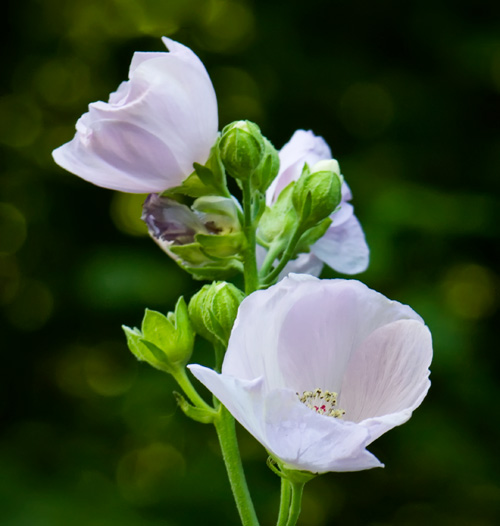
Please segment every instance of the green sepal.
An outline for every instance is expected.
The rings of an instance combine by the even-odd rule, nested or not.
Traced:
[[[341,202],[341,188],[343,179],[338,172],[338,163],[334,160],[329,161],[320,161],[314,165],[312,171],[306,163],[300,177],[295,184],[292,196],[293,205],[299,215],[301,227],[304,231],[314,226],[333,213]],[[328,169],[331,165],[332,169]]]
[[[213,423],[217,415],[216,411],[196,407],[192,405],[178,392],[174,391],[173,393],[175,398],[178,405],[185,415],[194,420],[200,423],[206,424]]]
[[[296,253],[304,252],[308,252],[310,247],[324,235],[332,223],[332,220],[329,216],[315,226],[306,231],[301,237],[297,245],[296,249]]]
[[[193,279],[198,280],[206,280],[211,281],[215,280],[228,279],[239,273],[243,273],[243,263],[235,258],[226,258],[212,264],[207,264],[197,267],[185,266],[182,261],[176,260],[177,264],[185,271],[192,275]]]
[[[251,180],[253,189],[264,193],[278,174],[280,165],[279,155],[277,151],[271,143],[266,137],[262,137],[264,144],[264,152],[262,160],[260,164],[252,175]]]
[[[260,220],[257,233],[259,240],[262,240],[264,244],[269,246],[275,242],[278,241],[286,246],[287,240],[293,235],[299,219],[292,202],[292,195],[295,182],[291,182],[286,188],[282,190],[274,204],[270,207],[266,208]]]
[[[130,350],[139,361],[145,361],[155,368],[168,373],[171,373],[171,368],[170,363],[166,362],[165,357],[162,352],[153,345],[147,345],[145,341],[142,337],[142,333],[136,328],[131,329],[130,327],[122,326],[126,336],[128,346]]]
[[[224,235],[196,234],[195,239],[199,244],[203,252],[210,257],[216,259],[222,259],[230,257],[235,257],[242,252],[246,239],[242,231],[230,234]]]
[[[186,365],[192,354],[194,345],[195,333],[188,314],[188,308],[184,298],[180,297],[177,302],[174,313],[170,312],[166,316],[156,311],[146,309],[142,323],[141,330],[122,326],[126,336],[128,345],[131,351],[139,360],[147,362],[156,368],[172,374]]]
[[[184,269],[188,269],[192,266],[195,268],[204,265],[211,260],[201,248],[199,243],[196,242],[183,245],[172,245],[169,247],[169,251],[179,258],[175,261]]]
[[[277,458],[268,451],[269,455],[267,461],[267,465],[273,472],[279,476],[288,480],[293,483],[298,484],[304,484],[316,477],[319,473],[314,473],[307,471],[292,469],[288,468],[281,460]]]
[[[167,190],[161,195],[170,197],[176,194],[180,194],[195,198],[210,195],[228,196],[229,192],[227,188],[225,170],[220,158],[219,146],[220,136],[216,143],[212,148],[208,159],[205,165],[197,163],[193,164],[194,171],[178,186]]]
[[[184,195],[195,198],[212,193],[214,189],[206,186],[199,177],[195,170],[183,181],[181,185],[169,189],[165,191],[160,195],[163,197],[167,197],[174,198],[174,196],[179,194]]]

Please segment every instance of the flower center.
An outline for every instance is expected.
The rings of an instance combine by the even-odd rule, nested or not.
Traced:
[[[302,395],[296,394],[299,396],[299,400],[309,408],[322,415],[338,418],[342,417],[346,411],[336,408],[337,398],[337,393],[316,388],[314,391],[304,391]]]

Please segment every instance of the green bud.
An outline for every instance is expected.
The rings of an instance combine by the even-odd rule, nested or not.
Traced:
[[[196,294],[192,298],[189,304],[189,314],[196,332],[209,341],[215,344],[221,344],[226,347],[234,324],[239,306],[244,297],[244,293],[232,284],[225,282],[215,282],[209,285],[206,285]]]
[[[231,176],[239,180],[246,180],[252,175],[261,163],[264,157],[266,149],[266,145],[259,127],[255,124],[249,121],[236,121],[223,129],[219,146],[221,159],[226,169]]]
[[[139,360],[147,362],[155,368],[171,373],[175,370],[186,365],[192,354],[194,343],[195,333],[188,315],[188,309],[184,298],[180,297],[176,305],[175,312],[170,312],[165,316],[158,312],[146,309],[142,324],[141,330],[136,328],[122,327],[126,335],[129,349]]]
[[[265,147],[261,162],[255,171],[252,176],[252,183],[254,188],[264,193],[278,174],[280,165],[279,154],[272,144],[267,138],[263,137],[264,147]]]
[[[294,187],[292,197],[293,205],[299,216],[303,228],[307,229],[312,227],[333,213],[341,201],[341,193],[342,179],[337,161],[333,159],[326,161],[321,161],[315,164],[311,171],[306,164],[302,173]]]
[[[292,182],[284,189],[280,193],[276,202],[266,209],[259,223],[257,234],[259,239],[267,246],[271,246],[274,243],[278,243],[284,248],[293,233],[298,221],[297,213],[293,205],[292,200],[293,188],[296,183]]]

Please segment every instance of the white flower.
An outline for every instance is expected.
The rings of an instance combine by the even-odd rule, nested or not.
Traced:
[[[346,274],[356,274],[366,270],[369,260],[369,251],[362,228],[354,214],[352,205],[348,202],[353,198],[348,185],[344,182],[342,188],[342,200],[339,209],[331,215],[332,224],[323,237],[311,247],[311,252],[296,265],[295,260],[289,263],[281,275],[285,275],[289,272],[306,272],[318,276],[324,263],[339,272]],[[318,162],[328,160],[334,162],[339,174],[338,162],[333,158],[329,147],[322,137],[315,136],[312,131],[297,130],[288,143],[283,146],[279,153],[280,161],[280,172],[268,189],[266,195],[267,205],[274,203],[282,190],[291,182],[297,180],[300,176],[305,163],[312,167]]]
[[[54,150],[53,156],[57,164],[78,176],[99,186],[130,193],[147,193],[160,192],[178,185],[193,172],[193,162],[205,163],[217,138],[218,121],[216,96],[210,79],[201,61],[190,49],[174,41],[164,37],[163,42],[171,52],[138,52],[134,54],[129,71],[129,81],[122,83],[116,92],[111,94],[108,103],[99,101],[89,105],[89,111],[80,118],[76,125],[77,132],[72,141]]]
[[[269,289],[253,293],[242,302],[230,339],[221,374],[199,365],[189,365],[192,372],[228,409],[239,422],[276,458],[283,462],[286,468],[320,473],[330,471],[356,471],[383,465],[366,448],[371,442],[390,429],[407,421],[425,396],[430,385],[428,368],[432,357],[431,335],[423,320],[409,307],[390,300],[355,280],[323,280],[303,275],[291,275]]]

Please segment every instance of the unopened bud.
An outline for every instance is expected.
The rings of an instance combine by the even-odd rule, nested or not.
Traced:
[[[318,223],[332,214],[341,202],[341,193],[342,179],[337,161],[333,159],[332,160],[320,161],[313,166],[311,171],[306,164],[300,177],[294,185],[292,198],[293,204],[305,229],[311,228]]]
[[[126,335],[129,349],[139,360],[147,362],[154,367],[170,373],[177,369],[185,366],[191,357],[194,344],[195,332],[189,318],[187,305],[181,296],[176,305],[175,312],[169,312],[166,316],[158,312],[146,309],[142,324],[141,330],[124,326],[122,327]]]
[[[237,121],[223,128],[220,144],[219,144],[221,159],[226,169],[230,175],[236,179],[243,180],[250,178],[262,161],[266,148],[264,140],[259,127],[255,124],[249,121]]]
[[[196,332],[209,341],[216,344],[220,343],[227,347],[228,340],[235,321],[239,305],[244,297],[244,293],[232,284],[225,282],[215,282],[209,285],[206,285],[196,294],[192,298],[189,304],[189,314]]]

